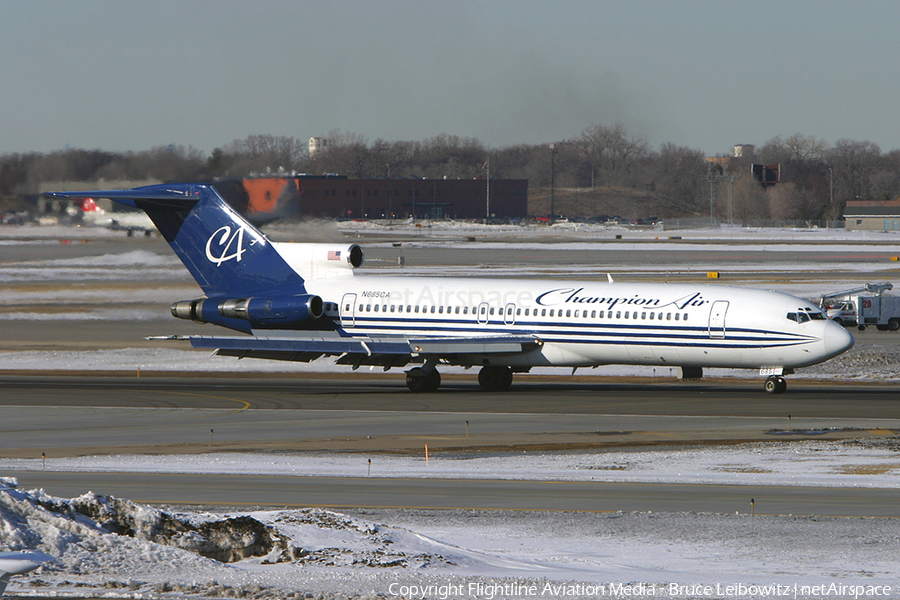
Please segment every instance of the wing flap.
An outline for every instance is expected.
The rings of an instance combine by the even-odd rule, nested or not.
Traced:
[[[432,338],[420,338],[412,339],[391,337],[341,338],[336,337],[294,336],[265,337],[261,336],[222,337],[218,336],[190,336],[191,347],[216,350],[219,355],[243,357],[255,357],[308,362],[324,355],[363,355],[367,357],[401,357],[424,356],[451,357],[459,355],[508,354],[517,354],[531,351],[543,345],[540,339],[528,336],[519,336]]]
[[[370,355],[375,353],[384,354],[409,354],[411,350],[408,341],[401,339],[339,338],[309,337],[284,338],[250,337],[224,337],[190,336],[191,347],[233,351],[256,351],[300,353],[314,353],[332,355],[359,353]]]
[[[424,338],[410,340],[410,345],[415,353],[428,355],[481,354],[513,354],[527,352],[541,345],[540,339],[529,336],[498,336],[477,338],[465,337],[443,338]]]

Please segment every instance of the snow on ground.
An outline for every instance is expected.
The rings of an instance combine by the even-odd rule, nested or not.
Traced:
[[[783,444],[753,443],[722,447],[675,448],[662,451],[617,451],[569,454],[561,453],[477,456],[435,455],[426,462],[422,456],[379,456],[332,453],[314,454],[247,454],[243,453],[151,456],[127,455],[56,458],[52,460],[0,458],[0,470],[44,470],[48,464],[53,471],[123,472],[250,475],[259,473],[295,477],[344,475],[354,477],[394,478],[495,479],[551,481],[581,481],[646,483],[804,486],[829,488],[848,487],[900,489],[900,441],[889,438],[855,441],[800,441]],[[772,431],[773,437],[788,431]]]
[[[39,490],[21,490],[10,479],[0,480],[0,537],[8,550],[37,549],[58,559],[30,575],[14,578],[11,590],[36,595],[101,595],[140,598],[167,596],[283,598],[321,597],[492,598],[704,597],[773,598],[772,585],[793,597],[900,597],[900,521],[893,519],[731,515],[695,513],[548,513],[505,511],[362,510],[340,513],[318,509],[217,513],[164,510],[88,493],[76,499],[54,498]],[[536,456],[521,464],[513,457],[433,459],[428,467],[416,459],[380,457],[375,463],[376,476],[492,476],[515,471],[539,480],[586,479],[732,483],[737,471],[761,485],[807,484],[812,476],[820,486],[869,485],[896,487],[900,462],[896,439],[857,442],[800,442],[774,447],[760,444],[659,453],[618,453]],[[205,457],[115,457],[86,459],[96,468],[148,471],[236,473],[262,469],[286,475],[312,474],[347,466],[336,464],[353,458],[307,455],[275,457],[210,455]],[[79,468],[79,459],[53,462],[53,469]],[[3,468],[24,468],[27,461],[2,461]],[[860,472],[878,473],[869,479]]]

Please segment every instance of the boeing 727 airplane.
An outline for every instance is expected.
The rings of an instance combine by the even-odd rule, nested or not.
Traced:
[[[798,368],[821,363],[850,349],[854,338],[809,301],[781,293],[713,285],[537,280],[356,275],[353,271],[363,263],[363,251],[357,244],[273,243],[225,203],[212,184],[164,184],[117,191],[59,192],[54,196],[108,198],[145,211],[198,283],[204,296],[172,304],[174,317],[223,326],[241,335],[188,337],[192,347],[213,349],[218,355],[308,362],[324,356],[337,356],[337,363],[353,366],[412,367],[405,375],[410,391],[435,391],[440,385],[439,365],[480,366],[478,382],[485,390],[506,390],[514,376],[539,366],[584,367],[619,364],[679,367],[698,376],[704,367],[758,369],[769,394],[786,390],[785,376]]]

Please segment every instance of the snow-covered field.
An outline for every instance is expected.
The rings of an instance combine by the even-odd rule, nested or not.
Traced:
[[[900,597],[900,520],[776,515],[678,513],[674,514],[483,511],[359,510],[340,513],[318,509],[216,513],[153,508],[90,493],[75,499],[54,498],[39,490],[21,490],[7,479],[8,488],[0,490],[0,532],[7,547],[36,549],[57,557],[57,562],[13,581],[13,590],[43,596],[74,595],[126,597],[191,596],[284,598],[322,597],[491,598],[596,598],[600,597],[745,598],[774,597],[772,585],[790,597]],[[759,444],[662,452],[620,452],[526,457],[434,458],[427,466],[421,458],[378,457],[371,477],[517,477],[550,481],[585,480],[772,485],[820,485],[824,493],[833,486],[900,487],[900,445],[893,439],[858,442],[811,441],[777,445]],[[352,457],[328,455],[211,455],[175,457],[119,456],[53,460],[53,470],[119,470],[131,472],[224,473],[270,472],[290,477],[348,470]],[[39,461],[2,460],[2,468],[42,468]]]

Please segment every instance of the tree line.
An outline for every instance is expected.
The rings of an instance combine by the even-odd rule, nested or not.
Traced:
[[[710,177],[718,195],[717,216],[724,220],[729,201],[736,221],[767,219],[839,219],[847,200],[890,200],[900,195],[900,151],[883,152],[874,142],[841,140],[832,145],[814,137],[796,134],[786,138],[776,137],[756,148],[753,156],[731,157],[710,164],[702,151],[668,143],[653,149],[645,137],[629,133],[622,124],[590,126],[574,138],[550,144],[489,147],[477,139],[444,134],[420,141],[367,140],[362,134],[338,131],[328,134],[328,146],[310,156],[307,140],[287,136],[253,135],[216,149],[208,155],[190,146],[165,146],[139,152],[118,153],[100,150],[68,149],[48,153],[0,154],[0,195],[6,199],[36,194],[42,183],[60,181],[197,181],[295,173],[345,175],[351,178],[500,178],[529,180],[529,212],[533,215],[556,213],[578,218],[614,213],[631,218],[656,217],[662,218],[710,216]],[[764,188],[751,174],[751,163],[780,164],[781,182]]]

